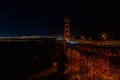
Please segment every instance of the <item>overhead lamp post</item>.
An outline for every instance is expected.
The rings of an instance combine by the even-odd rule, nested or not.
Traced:
[[[108,38],[106,33],[102,33],[101,36],[102,41],[103,40],[107,40],[107,38]]]
[[[83,36],[82,36],[79,38],[83,41],[85,41],[85,37]]]

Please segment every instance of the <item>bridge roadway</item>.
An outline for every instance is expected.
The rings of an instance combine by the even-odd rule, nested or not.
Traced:
[[[98,46],[111,47],[120,47],[120,40],[108,41],[85,41],[73,40],[76,42],[80,45],[85,45]]]

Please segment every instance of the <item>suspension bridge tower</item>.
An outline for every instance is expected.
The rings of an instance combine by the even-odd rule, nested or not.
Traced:
[[[65,17],[64,22],[64,39],[67,38],[70,40],[70,21],[68,17]]]

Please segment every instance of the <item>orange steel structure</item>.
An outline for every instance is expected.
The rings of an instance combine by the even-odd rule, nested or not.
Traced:
[[[70,21],[68,17],[67,16],[64,20],[64,39],[67,38],[70,40]]]
[[[119,57],[117,56],[112,55],[114,54],[118,55],[120,54],[119,49],[115,49],[114,51],[114,48],[99,47],[95,46],[94,47],[88,46],[89,47],[85,46],[75,46],[77,47],[73,46],[75,47],[68,47],[68,49],[66,53],[70,62],[69,61],[69,66],[66,70],[65,73],[71,74],[70,75],[69,79],[70,78],[72,80],[77,80],[75,79],[80,80],[119,80],[119,73],[118,75],[116,71],[116,75],[115,72],[113,73],[111,73],[112,66],[110,66],[110,59],[108,59],[112,56],[113,57]],[[115,53],[116,52],[118,53]],[[115,76],[117,77],[114,77]]]

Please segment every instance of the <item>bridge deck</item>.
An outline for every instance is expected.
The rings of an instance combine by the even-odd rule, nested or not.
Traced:
[[[85,45],[98,46],[111,47],[120,47],[120,41],[75,41],[78,42],[79,45]]]

